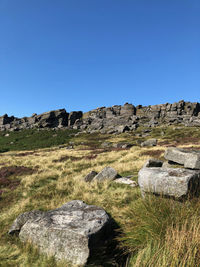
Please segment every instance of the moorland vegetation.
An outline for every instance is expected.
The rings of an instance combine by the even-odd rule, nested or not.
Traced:
[[[82,200],[88,204],[96,205],[105,209],[115,221],[118,226],[116,230],[116,240],[109,248],[102,251],[100,257],[94,257],[87,266],[106,266],[155,267],[159,266],[166,267],[200,266],[200,202],[199,198],[188,199],[183,201],[151,195],[142,200],[139,188],[132,188],[128,186],[111,182],[95,183],[86,183],[82,178],[93,170],[98,172],[107,166],[114,167],[121,176],[132,175],[132,179],[136,181],[138,172],[149,157],[163,158],[166,147],[175,146],[190,149],[200,150],[200,132],[198,127],[171,126],[152,128],[147,135],[143,134],[147,129],[140,127],[135,131],[116,135],[95,133],[91,134],[81,133],[77,135],[77,131],[71,130],[41,130],[33,129],[16,132],[0,133],[0,266],[36,266],[51,267],[70,266],[65,262],[57,262],[53,259],[38,253],[37,249],[29,244],[24,244],[16,237],[7,235],[9,228],[16,217],[23,212],[36,209],[45,210],[54,209],[69,201],[76,199]],[[113,146],[105,147],[101,145],[106,142],[115,143],[129,143],[134,145],[130,148],[114,148]],[[140,143],[150,138],[158,138],[158,145],[154,147],[141,147]]]

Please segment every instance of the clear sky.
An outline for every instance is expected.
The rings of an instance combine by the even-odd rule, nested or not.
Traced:
[[[53,109],[64,108],[68,111],[77,110],[87,111],[102,106],[110,106],[127,102],[145,105],[179,101],[183,99],[187,101],[200,101],[200,0],[195,0],[0,0],[0,114],[8,113],[9,115],[22,116],[48,111]]]

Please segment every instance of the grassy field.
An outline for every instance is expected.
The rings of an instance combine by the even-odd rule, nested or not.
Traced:
[[[75,132],[62,130],[56,131],[44,131],[31,130],[10,133],[7,138],[4,132],[0,134],[0,185],[0,266],[33,266],[52,267],[69,266],[68,262],[56,263],[54,259],[39,254],[36,249],[29,245],[21,243],[17,237],[11,237],[6,234],[14,219],[21,213],[35,209],[47,210],[56,208],[69,201],[76,199],[82,200],[89,204],[101,206],[111,215],[119,226],[117,238],[118,245],[116,249],[102,251],[102,256],[92,260],[87,266],[107,266],[172,267],[200,266],[200,203],[199,199],[188,200],[184,202],[179,202],[172,199],[151,196],[143,201],[138,188],[134,188],[110,182],[99,183],[85,183],[82,178],[92,170],[99,171],[108,166],[115,168],[120,175],[133,175],[133,179],[137,181],[137,173],[148,158],[153,156],[162,159],[167,146],[178,146],[188,148],[200,149],[200,129],[195,127],[189,128],[175,126],[166,128],[162,127],[153,129],[149,136],[144,137],[145,128],[140,128],[134,133],[127,133],[119,135],[81,134],[75,137]],[[121,142],[129,142],[134,146],[130,149],[101,148],[104,142],[116,143]],[[138,145],[143,141],[153,137],[158,138],[158,146],[151,148],[142,148]],[[75,148],[71,150],[65,148],[71,143]]]

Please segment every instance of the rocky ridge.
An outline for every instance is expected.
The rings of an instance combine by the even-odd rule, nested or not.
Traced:
[[[166,124],[164,125],[181,124],[187,126],[200,126],[200,103],[196,102],[186,102],[182,100],[172,104],[168,103],[164,104],[145,106],[139,105],[137,106],[127,103],[122,106],[121,105],[117,105],[110,107],[101,107],[85,113],[81,111],[73,111],[69,113],[64,109],[46,112],[38,115],[34,113],[31,117],[17,118],[11,115],[10,117],[6,114],[0,117],[0,130],[3,131],[7,130],[11,131],[15,131],[23,129],[38,128],[63,128],[76,129],[82,131],[86,131],[90,133],[98,131],[105,133],[120,133],[135,130],[138,126],[155,127],[159,125]]]

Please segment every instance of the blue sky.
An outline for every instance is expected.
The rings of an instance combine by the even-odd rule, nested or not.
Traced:
[[[189,101],[200,101],[200,0],[27,0],[0,0],[0,115],[5,113],[12,114],[19,117],[47,111],[53,109],[64,108],[68,111],[77,110],[87,111],[100,106],[109,106],[126,102],[145,105],[179,101],[183,99]]]

